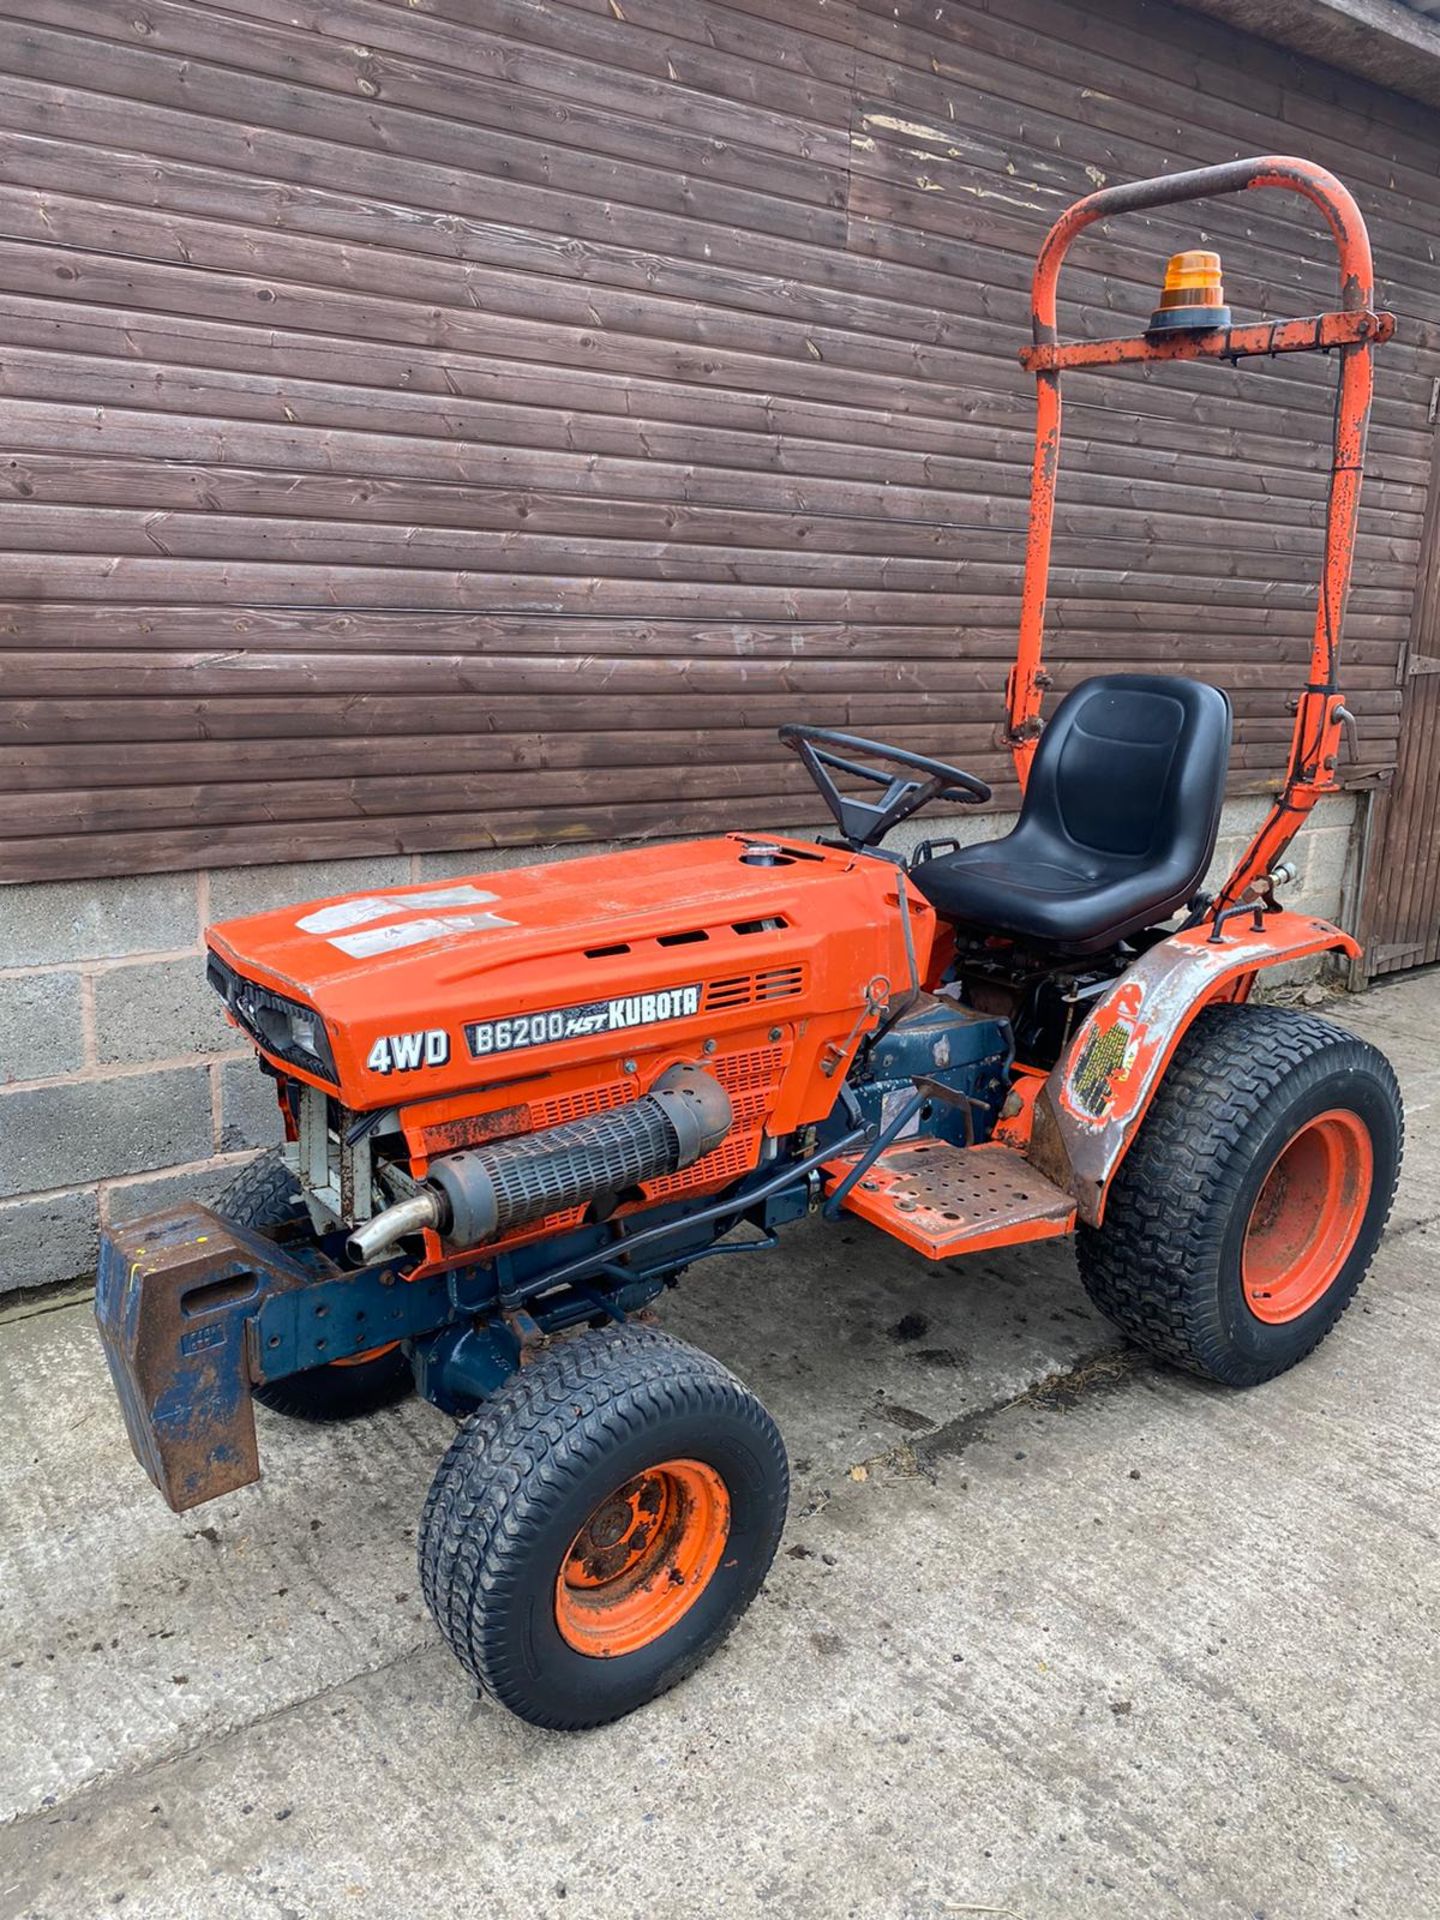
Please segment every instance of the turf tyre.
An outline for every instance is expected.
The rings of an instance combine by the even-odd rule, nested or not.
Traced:
[[[273,1412],[314,1423],[327,1423],[358,1417],[405,1398],[414,1386],[409,1360],[401,1349],[394,1346],[372,1360],[321,1367],[253,1388],[253,1398]],[[247,1166],[215,1203],[215,1212],[239,1225],[260,1230],[281,1226],[304,1213],[299,1187],[279,1150],[264,1154]]]
[[[788,1499],[788,1463],[779,1432],[764,1406],[715,1359],[652,1328],[628,1325],[581,1334],[543,1350],[462,1425],[436,1473],[422,1516],[417,1553],[424,1598],[448,1645],[481,1689],[531,1725],[576,1731],[614,1721],[674,1686],[715,1651],[758,1592],[778,1546]],[[557,1622],[556,1581],[577,1532],[614,1491],[661,1460],[698,1460],[721,1477],[729,1499],[729,1533],[718,1565],[680,1619],[648,1644],[612,1657],[596,1657],[567,1644]]]
[[[1228,1005],[1204,1010],[1183,1037],[1131,1148],[1113,1179],[1101,1227],[1080,1226],[1075,1246],[1082,1280],[1094,1304],[1129,1337],[1179,1367],[1225,1385],[1248,1388],[1277,1376],[1307,1356],[1341,1319],[1371,1263],[1391,1208],[1403,1144],[1403,1111],[1393,1069],[1376,1047],[1328,1021],[1281,1007]],[[1335,1110],[1360,1116],[1373,1151],[1373,1176],[1354,1243],[1323,1293],[1303,1312],[1280,1324],[1265,1322],[1252,1311],[1243,1284],[1242,1253],[1257,1199],[1282,1150],[1316,1117]]]

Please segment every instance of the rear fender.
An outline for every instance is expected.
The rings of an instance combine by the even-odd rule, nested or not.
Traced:
[[[1039,1169],[1074,1196],[1080,1221],[1100,1225],[1110,1185],[1141,1123],[1176,1047],[1203,1007],[1218,1000],[1245,998],[1258,970],[1330,951],[1358,955],[1357,942],[1330,923],[1307,915],[1278,911],[1263,914],[1257,928],[1248,913],[1228,920],[1217,943],[1209,924],[1160,940],[1123,973],[1082,1024],[1036,1099],[1030,1158]]]

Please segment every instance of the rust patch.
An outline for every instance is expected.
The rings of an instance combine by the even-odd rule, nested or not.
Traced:
[[[531,1109],[528,1103],[425,1125],[416,1130],[416,1151],[428,1158],[528,1131],[532,1126]]]
[[[1366,310],[1334,311],[1311,317],[1265,322],[1158,338],[1143,335],[1061,344],[1045,344],[1020,350],[1021,365],[1036,374],[1091,367],[1106,367],[1144,361],[1230,360],[1295,352],[1324,351],[1365,342],[1381,343],[1392,337],[1396,326],[1393,313]]]
[[[187,1205],[131,1222],[104,1235],[97,1278],[96,1317],[134,1454],[173,1510],[183,1511],[260,1478],[246,1327],[262,1296],[304,1284],[305,1277],[270,1258],[266,1242],[199,1206]]]

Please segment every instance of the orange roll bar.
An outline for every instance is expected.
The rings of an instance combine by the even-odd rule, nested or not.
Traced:
[[[1213,904],[1219,912],[1269,873],[1319,795],[1335,790],[1341,726],[1348,720],[1337,682],[1342,622],[1349,588],[1373,382],[1372,348],[1393,335],[1394,316],[1374,311],[1373,261],[1366,224],[1349,190],[1327,170],[1301,159],[1268,155],[1104,189],[1073,204],[1052,226],[1040,250],[1032,284],[1033,345],[1019,356],[1036,378],[1037,406],[1029,520],[1017,655],[1006,689],[1006,732],[1023,792],[1042,725],[1041,704],[1051,679],[1043,667],[1043,643],[1061,426],[1061,375],[1066,368],[1113,367],[1139,360],[1220,359],[1298,351],[1338,351],[1340,361],[1323,564],[1307,682],[1300,692],[1288,768],[1275,805]],[[1259,188],[1280,188],[1299,193],[1320,209],[1330,228],[1339,256],[1339,310],[1313,318],[1089,343],[1060,344],[1056,325],[1059,269],[1073,240],[1096,221],[1124,213]]]

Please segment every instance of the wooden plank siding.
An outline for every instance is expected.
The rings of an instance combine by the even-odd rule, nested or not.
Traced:
[[[1344,678],[1362,744],[1346,778],[1371,782],[1396,763],[1401,673],[1423,543],[1440,347],[1440,115],[1166,4],[867,0],[0,0],[0,877],[8,881],[778,824],[814,813],[800,771],[772,731],[790,717],[869,732],[967,764],[1016,797],[993,734],[1015,629],[1032,417],[1032,385],[1019,369],[1034,249],[1062,206],[1098,184],[1267,150],[1308,154],[1348,181],[1372,224],[1383,299],[1401,318],[1380,365]],[[1104,668],[1188,669],[1223,683],[1236,703],[1235,790],[1262,788],[1282,767],[1315,604],[1333,369],[1317,356],[1070,377],[1050,627],[1058,688]],[[1061,288],[1070,331],[1132,332],[1152,307],[1165,256],[1200,239],[1220,247],[1238,313],[1309,313],[1334,302],[1334,256],[1315,216],[1276,194],[1111,223],[1080,243]]]
[[[1413,618],[1406,654],[1397,767],[1393,780],[1378,796],[1366,842],[1360,918],[1365,970],[1371,977],[1398,972],[1440,961],[1440,538],[1440,447],[1436,445]]]

